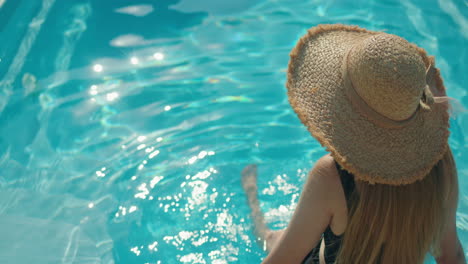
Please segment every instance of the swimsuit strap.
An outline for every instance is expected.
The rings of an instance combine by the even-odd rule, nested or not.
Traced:
[[[344,191],[345,197],[347,203],[348,211],[350,210],[352,201],[351,196],[355,188],[354,176],[352,174],[345,170],[335,161],[335,164],[339,174],[342,186]]]

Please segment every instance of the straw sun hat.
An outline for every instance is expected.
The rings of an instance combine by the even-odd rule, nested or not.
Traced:
[[[447,149],[449,119],[447,102],[438,99],[445,97],[445,89],[439,71],[434,65],[434,58],[427,55],[424,50],[397,36],[381,32],[375,32],[354,26],[338,25],[320,25],[310,29],[306,35],[301,38],[291,53],[291,59],[289,63],[287,84],[289,101],[302,122],[319,142],[329,150],[337,162],[359,180],[375,183],[395,185],[409,184],[422,179],[443,156]]]

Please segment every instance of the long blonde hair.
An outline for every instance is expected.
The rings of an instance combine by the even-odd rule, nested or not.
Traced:
[[[335,263],[343,264],[354,263],[359,264],[376,263],[391,264],[389,263],[410,264],[423,263],[426,253],[430,252],[435,256],[440,255],[439,243],[444,225],[447,217],[447,203],[451,190],[453,178],[457,175],[452,153],[449,148],[442,160],[438,162],[424,179],[412,184],[401,186],[394,186],[379,184],[372,185],[361,181],[356,181],[356,189],[351,197],[353,206],[349,209],[348,225],[344,234],[342,244]]]

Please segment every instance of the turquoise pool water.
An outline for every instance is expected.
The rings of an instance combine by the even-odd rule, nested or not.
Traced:
[[[468,153],[466,139],[468,131],[468,114],[459,109],[468,108],[468,51],[468,2],[463,0],[344,1],[260,0],[224,1],[206,0],[114,1],[66,0],[0,0],[0,195],[0,263],[136,263],[259,263],[266,254],[255,244],[245,197],[241,189],[239,173],[246,164],[259,163],[259,185],[261,205],[271,228],[285,227],[297,201],[307,171],[325,151],[308,134],[288,105],[284,85],[289,52],[299,37],[310,27],[319,23],[347,23],[398,34],[423,47],[436,57],[450,95],[458,100],[452,121],[450,143],[455,155],[460,178],[460,204],[457,217],[459,236],[468,253]]]

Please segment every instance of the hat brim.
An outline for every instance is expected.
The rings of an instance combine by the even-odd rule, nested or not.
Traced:
[[[386,128],[379,126],[359,113],[348,100],[345,93],[341,70],[344,54],[354,45],[373,35],[382,33],[365,30],[356,26],[336,25],[320,25],[310,29],[306,35],[302,37],[292,51],[288,69],[288,78],[287,85],[289,102],[303,123],[311,133],[332,155],[341,166],[355,176],[357,180],[361,180],[371,183],[398,185],[409,184],[422,179],[443,156],[447,149],[449,118],[447,104],[434,104],[429,111],[421,111],[411,122],[400,128]],[[427,83],[442,94],[446,92],[438,69],[433,66]],[[433,57],[428,57],[424,50],[413,44],[428,67],[434,63]]]

